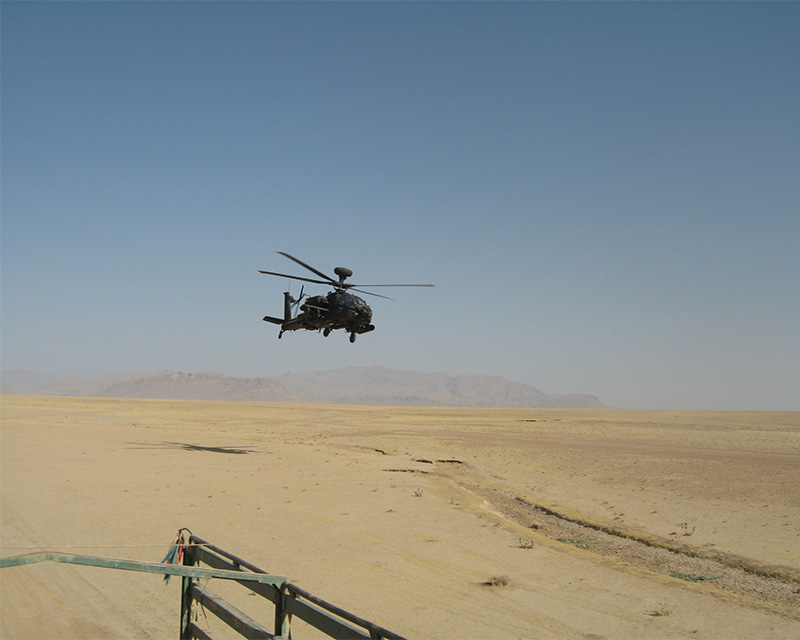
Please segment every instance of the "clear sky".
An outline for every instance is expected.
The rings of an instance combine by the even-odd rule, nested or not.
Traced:
[[[427,372],[498,375],[535,386],[547,393],[591,393],[610,405],[628,408],[800,410],[800,3],[524,3],[2,2],[2,10],[2,336],[2,366],[91,378],[139,370],[217,371],[234,376],[263,376],[364,364]],[[353,282],[431,282],[436,289],[388,289],[394,301],[370,298],[377,330],[349,344],[346,334],[278,333],[261,316],[280,315],[288,280],[261,275],[258,269],[309,275],[275,251],[286,251],[326,272],[341,264],[354,270]]]

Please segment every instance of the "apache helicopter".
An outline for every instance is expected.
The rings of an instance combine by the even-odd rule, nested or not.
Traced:
[[[302,287],[299,298],[295,299],[288,291],[284,293],[284,318],[265,316],[262,320],[282,326],[277,338],[281,338],[284,332],[301,329],[312,330],[322,330],[324,337],[328,336],[332,330],[345,329],[350,335],[350,343],[355,342],[357,334],[367,333],[376,329],[371,323],[372,311],[368,304],[359,296],[349,293],[349,289],[365,294],[387,299],[391,298],[355,287],[430,287],[435,286],[430,284],[394,284],[356,285],[344,281],[354,273],[346,267],[336,267],[333,272],[340,278],[336,280],[287,253],[278,251],[278,253],[292,260],[323,279],[321,280],[260,270],[259,273],[298,280],[318,284],[331,284],[335,289],[326,295],[304,296]],[[302,312],[293,316],[293,310],[299,305]],[[307,301],[301,304],[305,296]]]

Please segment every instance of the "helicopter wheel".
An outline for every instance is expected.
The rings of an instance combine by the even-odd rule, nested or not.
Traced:
[[[351,333],[349,339],[351,343],[354,343],[356,340],[356,335],[355,333]]]
[[[328,337],[330,335],[331,329],[329,328],[325,328],[323,331],[323,335],[324,337]]]

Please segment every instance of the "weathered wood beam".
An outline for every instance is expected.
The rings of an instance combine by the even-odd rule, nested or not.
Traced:
[[[244,613],[209,590],[193,585],[192,598],[199,603],[208,611],[246,638],[254,640],[273,640],[277,637]]]
[[[225,570],[212,568],[208,569],[200,567],[155,563],[54,552],[41,552],[32,554],[0,558],[0,568],[24,565],[48,561],[63,563],[160,574],[186,576],[199,579],[216,578],[244,581],[280,586],[286,582],[286,578],[267,574]]]

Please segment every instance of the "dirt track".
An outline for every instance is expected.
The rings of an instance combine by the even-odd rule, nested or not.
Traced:
[[[460,638],[486,631],[502,638],[787,638],[800,634],[800,415],[796,413],[726,413],[397,408],[4,397],[2,404],[0,539],[4,556],[42,549],[160,561],[178,527],[187,526],[203,537],[355,613],[411,638]],[[177,587],[149,576],[62,565],[37,565],[0,571],[2,637],[173,637],[177,624]]]

